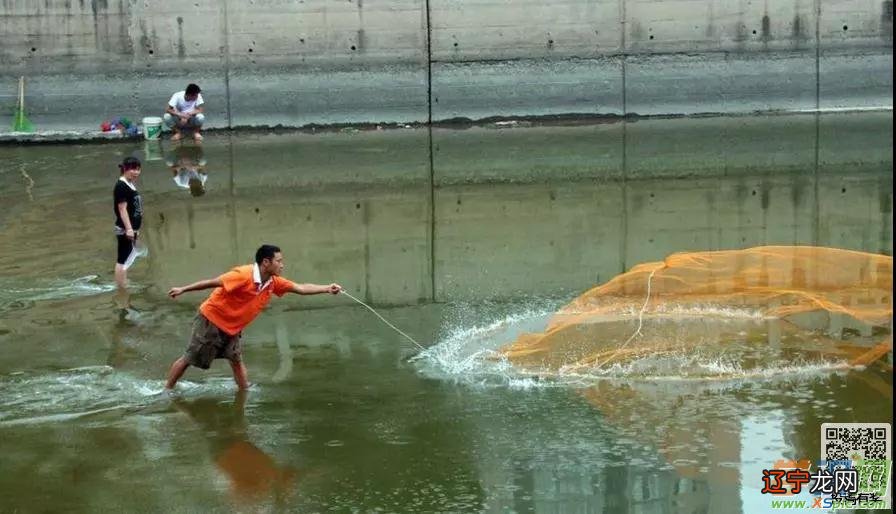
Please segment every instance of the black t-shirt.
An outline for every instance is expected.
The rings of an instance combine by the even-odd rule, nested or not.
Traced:
[[[118,210],[118,204],[122,202],[126,202],[126,209],[130,220],[131,226],[135,230],[139,230],[141,226],[143,213],[142,208],[142,199],[140,193],[132,188],[122,180],[118,180],[115,185],[113,195],[114,199],[113,208],[116,220],[115,222],[116,226],[124,229],[125,227]]]

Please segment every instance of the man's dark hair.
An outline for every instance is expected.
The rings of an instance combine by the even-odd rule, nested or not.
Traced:
[[[198,95],[201,91],[200,87],[198,85],[191,83],[186,87],[185,94],[188,95]]]
[[[260,246],[256,252],[255,262],[260,265],[265,258],[272,260],[277,252],[281,252],[280,248],[274,245],[265,244]]]
[[[119,166],[120,172],[122,175],[125,171],[138,168],[141,168],[141,163],[139,159],[135,157],[126,157]]]

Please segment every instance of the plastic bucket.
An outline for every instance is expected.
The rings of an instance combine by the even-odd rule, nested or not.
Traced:
[[[156,140],[160,139],[162,127],[162,118],[158,117],[146,117],[142,119],[144,137],[147,140]]]

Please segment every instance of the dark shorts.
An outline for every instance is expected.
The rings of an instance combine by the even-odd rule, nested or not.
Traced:
[[[133,263],[137,256],[135,245],[135,242],[124,235],[117,235],[117,257],[116,262],[128,269]]]
[[[193,321],[191,338],[184,356],[190,365],[203,369],[208,369],[214,359],[224,358],[234,362],[241,362],[241,353],[240,334],[233,336],[228,334],[220,329],[199,312]]]

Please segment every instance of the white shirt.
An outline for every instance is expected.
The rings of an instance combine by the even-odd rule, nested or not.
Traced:
[[[179,112],[189,112],[200,106],[204,103],[201,93],[197,95],[197,98],[191,102],[185,101],[185,91],[174,93],[168,103],[168,105]]]
[[[272,281],[272,276],[263,284],[261,282],[260,270],[256,262],[253,266],[253,279],[255,284],[257,288],[257,292],[261,292],[263,290],[269,285],[270,285]]]
[[[193,179],[199,179],[204,186],[207,179],[207,174],[199,172],[194,169],[181,168],[173,178],[176,184],[180,187],[186,189],[190,188],[189,182]]]

